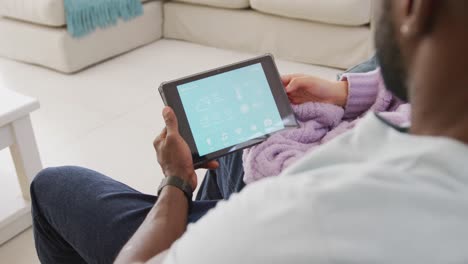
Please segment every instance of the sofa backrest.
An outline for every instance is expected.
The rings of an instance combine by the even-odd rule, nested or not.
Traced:
[[[244,9],[250,7],[260,12],[297,19],[307,20],[317,22],[347,26],[358,26],[370,24],[372,16],[372,4],[373,0],[297,0],[293,1],[289,0],[177,0],[175,1],[216,7],[235,9]]]
[[[177,2],[182,2],[186,3],[197,4],[216,7],[227,8],[236,9],[240,9],[249,8],[250,6],[250,0],[177,0]]]

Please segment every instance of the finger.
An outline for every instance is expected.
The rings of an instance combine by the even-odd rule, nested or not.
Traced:
[[[167,130],[166,128],[167,127],[163,128],[162,132],[157,136],[153,143],[155,147],[156,146],[158,145],[166,138],[167,134]]]
[[[216,161],[211,161],[206,164],[206,168],[212,170],[217,169],[219,167],[219,163]]]
[[[288,86],[292,79],[300,77],[302,77],[305,75],[303,74],[287,74],[289,75],[285,75],[281,76],[281,79],[284,87]]]
[[[282,74],[281,79],[283,86],[285,86],[286,87],[289,83],[293,77],[291,76],[293,75],[283,75]]]
[[[199,168],[202,168],[212,170],[217,169],[219,166],[219,162],[215,161],[210,161],[201,165],[197,166],[197,170]]]
[[[308,80],[308,78],[306,77],[300,77],[292,79],[288,86],[285,88],[287,93],[289,93],[297,90],[302,87],[307,86]]]
[[[166,126],[167,131],[167,135],[176,134],[178,133],[178,125],[177,118],[173,110],[169,107],[165,107],[163,110],[163,116]]]

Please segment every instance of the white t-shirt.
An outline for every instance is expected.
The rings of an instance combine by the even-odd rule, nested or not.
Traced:
[[[468,145],[446,138],[413,136],[399,132],[383,123],[373,113],[364,118],[356,128],[309,154],[278,176],[259,181],[248,186],[240,193],[232,196],[229,201],[220,203],[197,223],[189,226],[187,231],[169,250],[165,263],[216,263],[251,264],[267,263],[468,263]]]

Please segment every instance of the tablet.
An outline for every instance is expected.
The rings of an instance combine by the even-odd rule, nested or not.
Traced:
[[[228,154],[260,143],[267,139],[271,134],[284,130],[299,127],[281,81],[277,68],[271,55],[265,55],[248,60],[161,84],[159,91],[165,104],[173,109],[178,119],[180,133],[190,147],[195,166]]]

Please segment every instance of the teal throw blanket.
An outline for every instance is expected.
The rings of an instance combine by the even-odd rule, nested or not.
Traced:
[[[97,28],[105,28],[111,26],[116,25],[120,18],[126,21],[143,14],[143,7],[140,0],[64,0],[68,32],[74,37],[82,37],[92,32]]]

